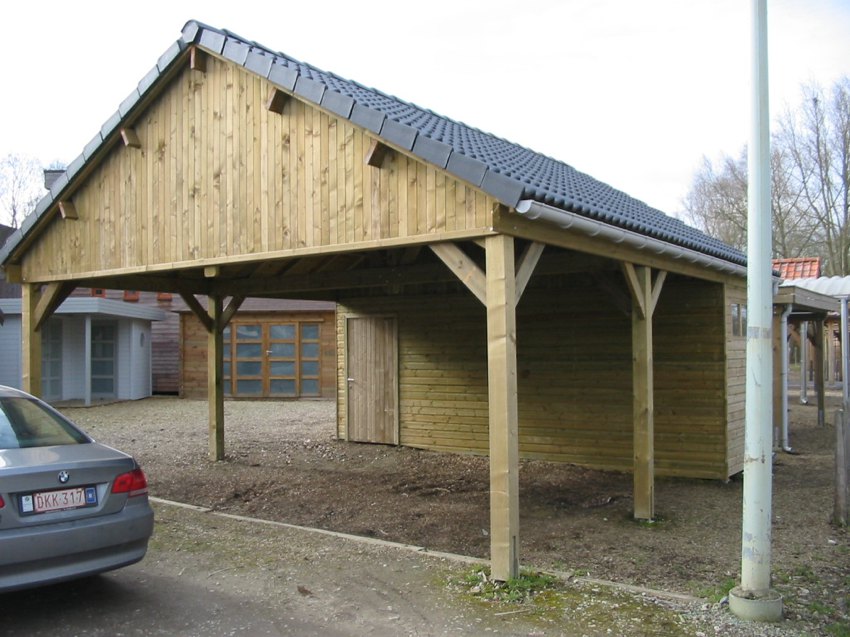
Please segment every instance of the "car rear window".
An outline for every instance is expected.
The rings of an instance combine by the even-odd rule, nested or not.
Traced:
[[[22,397],[0,398],[0,449],[23,448],[87,443],[91,440],[72,424],[57,413],[34,400]]]

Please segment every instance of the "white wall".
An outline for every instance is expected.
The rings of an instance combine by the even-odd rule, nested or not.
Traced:
[[[117,319],[116,352],[116,399],[139,399],[152,395],[152,377],[151,330],[149,320],[129,319]],[[62,356],[63,372],[61,400],[85,399],[85,316],[65,314],[62,318]],[[0,328],[0,384],[18,388],[22,387],[21,368],[21,316],[5,314],[5,323]]]
[[[85,340],[84,336],[85,324],[85,316],[67,315],[63,319],[63,367],[62,400],[81,399],[85,396]]]
[[[0,384],[18,388],[22,386],[21,367],[21,316],[11,316],[6,314],[4,323],[0,328]]]

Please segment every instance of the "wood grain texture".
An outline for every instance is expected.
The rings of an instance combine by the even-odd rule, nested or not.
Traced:
[[[72,196],[79,219],[71,223],[51,222],[30,248],[21,265],[27,280],[47,281],[106,271],[116,274],[239,258],[286,256],[288,251],[397,240],[455,229],[487,231],[492,201],[474,188],[395,150],[386,155],[379,169],[363,162],[373,140],[361,129],[290,96],[277,113],[267,109],[269,83],[225,61],[210,57],[204,74],[187,68],[173,79],[168,88],[131,123],[140,147],[126,147],[120,136]]]

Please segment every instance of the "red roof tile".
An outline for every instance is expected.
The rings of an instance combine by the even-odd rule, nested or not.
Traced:
[[[821,257],[801,257],[799,258],[775,259],[772,261],[774,271],[779,271],[781,279],[817,278],[821,276]]]

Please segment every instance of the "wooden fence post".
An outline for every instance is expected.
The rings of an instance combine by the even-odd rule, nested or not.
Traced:
[[[836,472],[835,477],[835,493],[834,520],[837,525],[846,526],[850,523],[850,429],[848,425],[847,412],[843,410],[838,410],[835,415],[836,442],[835,459]]]

